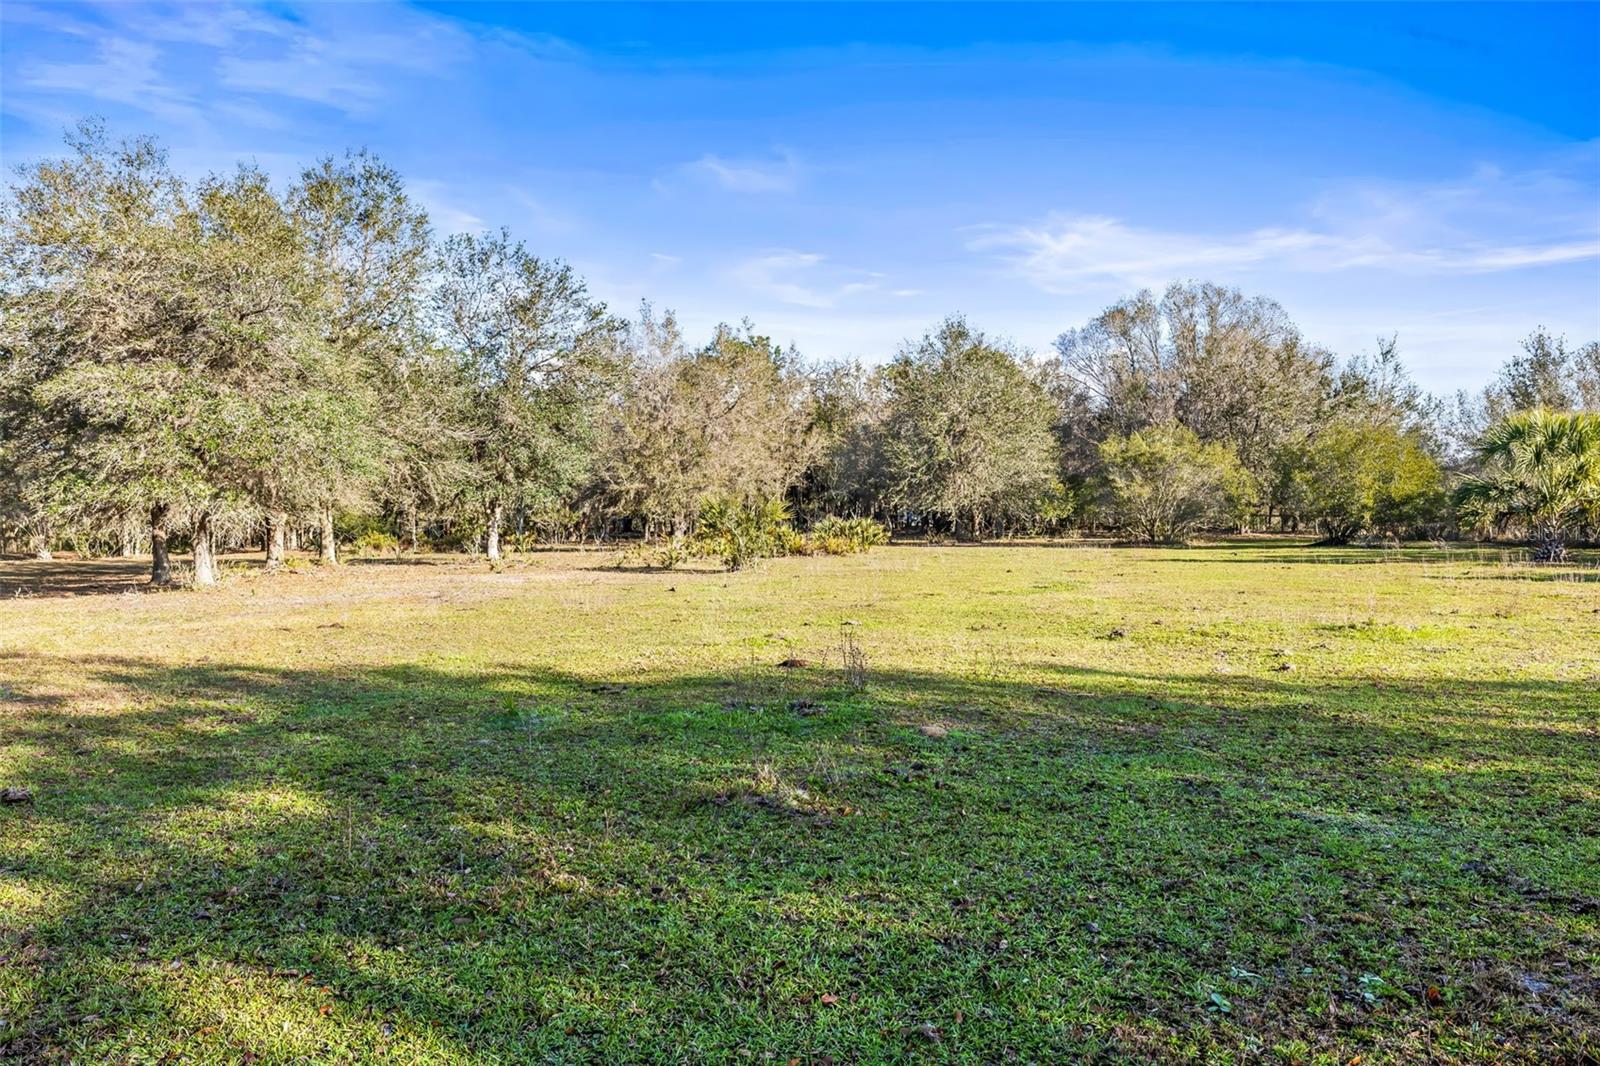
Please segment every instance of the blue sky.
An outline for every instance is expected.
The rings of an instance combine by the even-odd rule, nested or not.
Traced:
[[[331,4],[86,6],[7,0],[0,8],[0,153],[7,168],[58,150],[62,128],[93,113],[118,132],[157,134],[183,169],[199,172],[251,158],[286,181],[303,162],[349,147],[370,147],[405,172],[441,232],[507,225],[540,253],[574,262],[601,297],[626,314],[642,297],[676,310],[696,336],[742,317],[812,357],[878,360],[952,310],[1037,351],[1120,295],[1175,279],[1208,278],[1279,298],[1312,339],[1349,355],[1394,332],[1418,379],[1435,390],[1478,386],[1537,324],[1582,340],[1600,338],[1600,5],[1182,6]]]

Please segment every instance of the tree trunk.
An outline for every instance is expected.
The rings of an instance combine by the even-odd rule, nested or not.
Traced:
[[[138,534],[136,526],[132,521],[132,516],[124,516],[120,533],[120,556],[125,559],[132,558],[138,554]]]
[[[35,559],[45,561],[53,559],[48,533],[36,533],[33,538],[33,553]]]
[[[320,560],[324,565],[335,566],[339,565],[333,515],[331,508],[324,508],[320,515],[320,529],[319,538]]]
[[[170,508],[166,503],[153,505],[150,512],[150,529],[152,554],[151,585],[170,585],[172,581],[170,557],[168,552],[166,523]]]
[[[497,500],[488,507],[486,538],[486,553],[491,563],[499,562],[501,558],[500,543],[500,531],[503,518],[503,505]]]
[[[280,510],[268,511],[266,522],[266,568],[270,570],[282,567],[285,561],[286,541],[286,514]]]
[[[218,570],[213,548],[211,517],[208,512],[201,512],[196,520],[192,533],[194,569],[194,586],[199,587],[212,587],[218,583]]]

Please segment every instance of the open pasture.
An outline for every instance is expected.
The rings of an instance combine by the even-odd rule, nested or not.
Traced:
[[[241,567],[213,593],[139,591],[137,564],[0,562],[0,783],[32,794],[0,808],[0,1057],[26,1061],[765,1062],[1187,1060],[1299,1062],[1580,1061],[1600,1048],[1600,566],[1591,554],[1560,568],[1534,567],[1498,550],[1324,550],[1266,539],[1180,548],[895,545],[864,556],[778,559],[747,573],[618,570],[609,551],[552,551],[519,557],[498,573],[470,560],[367,563],[270,576]]]

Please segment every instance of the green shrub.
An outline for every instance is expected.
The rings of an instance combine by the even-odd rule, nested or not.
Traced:
[[[774,546],[773,555],[794,555],[809,554],[809,546],[805,536],[788,525],[782,525],[773,530]]]
[[[674,542],[670,542],[654,550],[650,558],[650,565],[659,569],[672,570],[684,563],[689,558],[689,553],[684,546]]]
[[[811,531],[810,542],[812,549],[832,555],[840,555],[862,552],[889,542],[889,530],[881,523],[871,518],[844,518],[836,516],[828,516],[815,523]]]
[[[352,544],[352,550],[357,555],[399,554],[400,541],[390,533],[376,529],[368,529],[357,536]]]
[[[813,535],[809,543],[810,549],[814,552],[830,555],[842,555],[853,554],[860,550],[854,542],[844,537],[835,535],[825,536],[820,536]]]
[[[1298,494],[1329,543],[1345,544],[1367,531],[1396,537],[1438,518],[1444,502],[1443,474],[1418,435],[1393,426],[1335,421],[1321,428],[1309,441],[1303,467],[1296,473]]]
[[[1110,499],[1117,522],[1123,529],[1153,543],[1180,543],[1194,530],[1235,519],[1253,504],[1248,498],[1250,484],[1236,453],[1229,445],[1201,442],[1192,430],[1172,422],[1102,442],[1099,449]]]
[[[690,547],[697,555],[716,557],[730,570],[737,570],[760,558],[777,556],[817,554],[844,555],[864,552],[889,540],[889,530],[881,523],[869,518],[825,517],[816,523],[809,534],[801,534],[789,524],[790,515],[786,504],[778,499],[759,505],[746,505],[716,498],[703,504],[694,536],[690,539]]]
[[[1084,503],[1075,488],[1057,480],[1039,492],[1023,516],[1023,521],[1035,531],[1058,532],[1066,528],[1078,517]]]
[[[703,504],[691,545],[698,554],[718,558],[729,571],[738,570],[758,559],[786,553],[793,530],[788,524],[790,515],[786,503],[775,499],[759,505],[747,505],[724,499],[712,499]]]
[[[390,535],[390,529],[386,520],[380,515],[357,511],[337,511],[334,516],[335,538],[338,543],[349,545],[359,545],[364,538],[374,534],[384,536]]]
[[[1565,540],[1589,525],[1600,524],[1600,413],[1567,413],[1536,409],[1513,414],[1490,427],[1477,445],[1480,472],[1465,479],[1455,494],[1464,521],[1482,528],[1495,528],[1514,521],[1537,540],[1535,560],[1562,561],[1566,556]]]

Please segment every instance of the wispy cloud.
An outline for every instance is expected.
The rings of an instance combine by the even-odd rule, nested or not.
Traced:
[[[297,24],[296,20],[273,15],[264,10],[230,3],[213,3],[198,5],[159,5],[145,6],[125,5],[110,12],[127,31],[151,40],[197,44],[218,48],[232,47],[247,35],[286,36]]]
[[[795,191],[801,182],[803,169],[801,162],[795,154],[786,150],[779,153],[778,159],[732,159],[712,154],[705,155],[680,169],[687,174],[712,183],[725,190],[741,193],[786,193]]]
[[[355,36],[338,33],[335,26],[302,29],[255,55],[227,54],[219,58],[216,77],[223,87],[248,93],[294,98],[355,114],[369,112],[386,94],[394,75],[440,73],[465,60],[471,52],[470,40],[458,26],[408,11],[397,19],[396,31]]]
[[[185,6],[106,5],[78,17],[50,8],[20,7],[6,12],[5,22],[54,29],[61,43],[78,42],[62,54],[20,63],[12,85],[33,97],[27,105],[39,110],[41,98],[99,101],[142,111],[169,123],[195,125],[210,117],[270,126],[278,121],[262,101],[296,100],[351,114],[371,113],[388,94],[398,76],[440,74],[465,61],[472,53],[474,38],[457,23],[398,5],[384,5],[383,31],[370,32],[367,20],[377,4],[354,14],[336,5],[267,8],[223,3]]]
[[[553,206],[543,199],[535,196],[523,186],[509,186],[506,191],[510,201],[516,204],[523,212],[522,221],[545,233],[569,233],[579,227],[579,220],[572,212]]]
[[[444,234],[482,231],[486,226],[484,220],[477,215],[454,204],[447,196],[447,184],[443,181],[424,179],[413,179],[408,182],[409,191],[427,213],[435,231]]]
[[[161,49],[149,42],[107,35],[95,41],[93,56],[82,61],[42,61],[24,64],[19,73],[20,84],[30,91],[54,94],[65,94],[142,109],[168,122],[191,123],[199,114],[196,98],[167,78],[160,66]]]
[[[849,296],[877,289],[877,281],[852,279],[875,276],[864,272],[832,267],[822,254],[779,249],[740,262],[731,273],[731,279],[749,290],[786,304],[817,309],[833,308]]]
[[[1141,226],[1106,215],[1054,213],[1030,224],[979,226],[968,248],[1000,255],[1021,275],[1046,292],[1067,293],[1108,286],[1151,286],[1179,277],[1203,275],[1223,277],[1272,271],[1310,273],[1367,269],[1422,275],[1484,274],[1600,258],[1600,222],[1584,183],[1551,170],[1509,175],[1484,167],[1463,181],[1431,185],[1351,184],[1320,197],[1302,224],[1218,233]]]

